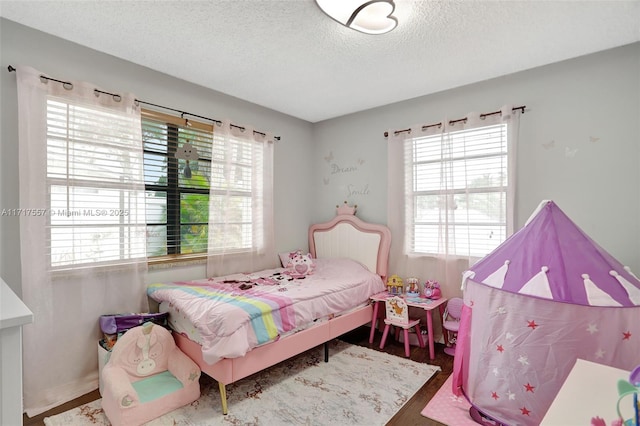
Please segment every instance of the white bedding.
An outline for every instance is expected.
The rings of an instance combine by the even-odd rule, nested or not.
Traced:
[[[252,274],[238,274],[211,279],[163,284],[151,284],[147,292],[155,301],[168,303],[171,311],[178,312],[195,328],[191,334],[199,334],[205,362],[212,364],[223,358],[242,357],[251,349],[316,321],[351,309],[368,301],[370,296],[384,290],[384,284],[380,277],[359,263],[348,259],[315,259],[316,267],[314,273],[301,278],[292,278],[283,267]]]

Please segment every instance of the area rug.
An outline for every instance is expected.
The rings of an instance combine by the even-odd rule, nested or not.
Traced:
[[[479,426],[470,416],[469,412],[470,404],[463,396],[455,396],[452,391],[452,376],[450,375],[438,391],[421,412],[422,415],[431,419],[450,426]]]
[[[439,368],[340,341],[335,340],[329,343],[330,356],[328,364],[324,362],[324,352],[322,347],[316,348],[227,386],[229,415],[222,414],[217,383],[208,377],[202,377],[201,396],[197,401],[150,422],[147,426],[182,425],[347,425],[385,425]],[[90,425],[110,425],[98,400],[63,413],[43,419],[47,426]]]

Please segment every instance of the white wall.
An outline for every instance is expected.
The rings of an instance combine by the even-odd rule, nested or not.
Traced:
[[[458,88],[314,124],[314,157],[315,175],[313,187],[317,192],[313,220],[321,220],[332,212],[335,204],[346,200],[359,205],[359,216],[365,220],[387,223],[386,148],[385,130],[407,128],[414,124],[426,124],[463,117],[470,111],[487,112],[498,110],[504,104],[527,105],[527,110],[521,119],[517,172],[516,227],[520,228],[541,200],[550,198],[591,237],[621,262],[640,275],[640,42],[630,45]],[[367,188],[363,193],[349,195],[349,189]],[[403,78],[400,66],[398,78]],[[404,271],[390,271],[400,274]]]
[[[106,91],[134,93],[138,99],[218,119],[230,118],[233,123],[241,125],[252,125],[258,130],[272,132],[282,138],[275,146],[274,182],[275,190],[275,224],[276,248],[280,251],[307,247],[307,230],[310,223],[313,193],[297,190],[311,185],[312,125],[305,121],[220,93],[172,77],[60,39],[4,19],[0,19],[0,92],[1,96],[0,157],[0,210],[19,207],[18,177],[18,155],[16,74],[7,72],[7,65],[29,65],[54,78],[89,81]],[[0,275],[17,294],[21,295],[19,222],[17,217],[1,216],[0,221]],[[201,266],[155,270],[150,275],[150,282],[204,277],[205,268]]]

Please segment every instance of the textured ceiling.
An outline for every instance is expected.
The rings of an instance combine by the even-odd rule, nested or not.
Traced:
[[[0,16],[51,34],[165,73],[311,122],[315,122],[475,82],[634,42],[640,41],[640,1],[494,1],[486,0],[440,1],[396,0],[397,29],[385,35],[367,35],[346,28],[324,15],[313,0],[105,1],[4,1],[0,2]]]

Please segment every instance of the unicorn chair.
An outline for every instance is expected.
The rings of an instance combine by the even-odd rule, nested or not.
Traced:
[[[149,322],[143,325],[130,329],[115,344],[109,360],[101,372],[104,385],[102,407],[113,426],[127,425],[140,425],[194,401],[200,397],[200,388],[199,379],[201,372],[199,368],[191,359],[178,349],[170,332],[162,327]]]

